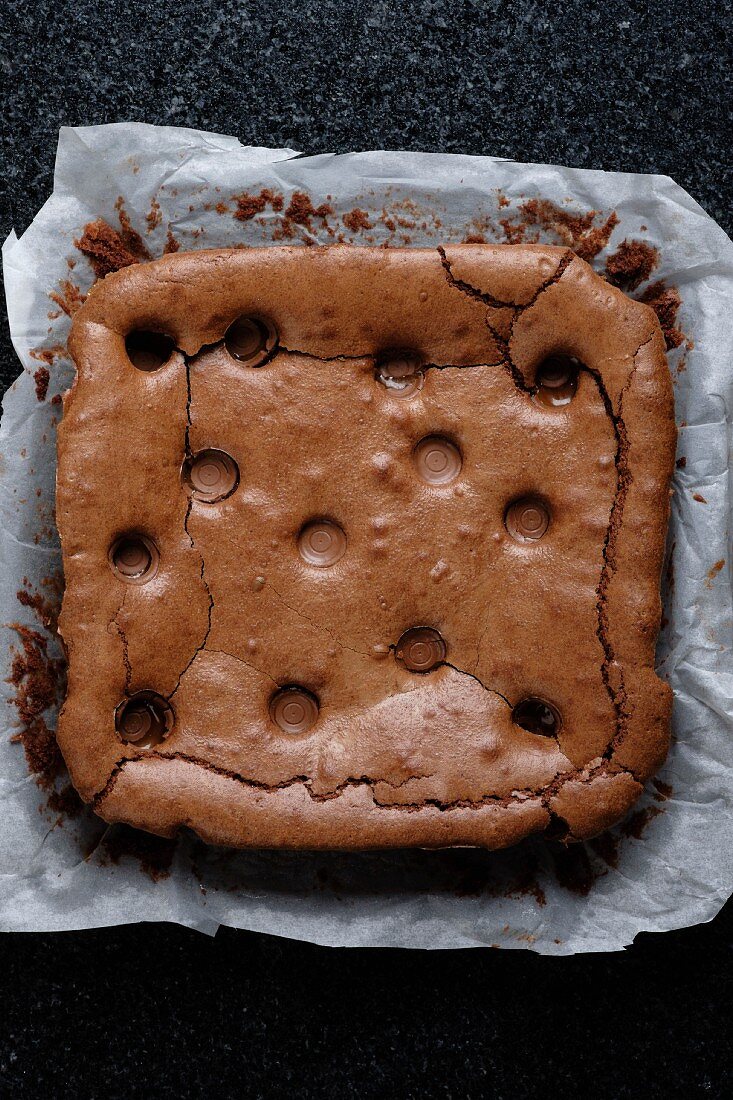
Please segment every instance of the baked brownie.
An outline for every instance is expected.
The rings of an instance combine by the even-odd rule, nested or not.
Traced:
[[[653,311],[610,286],[570,251],[554,247],[465,245],[442,249],[272,248],[181,253],[107,275],[74,318],[70,346],[78,371],[59,430],[57,508],[66,579],[61,628],[69,656],[69,687],[57,734],[76,788],[101,816],[169,836],[184,824],[211,843],[239,846],[326,848],[475,845],[498,849],[544,829],[566,840],[589,838],[622,817],[666,757],[672,693],[654,674],[661,569],[675,441],[672,393],[661,332]]]

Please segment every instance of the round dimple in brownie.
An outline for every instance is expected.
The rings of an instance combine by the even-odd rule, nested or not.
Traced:
[[[217,449],[207,449],[196,453],[184,462],[182,470],[182,478],[195,500],[210,503],[220,501],[232,494],[237,487],[239,480],[239,469],[234,459],[225,452]]]
[[[277,692],[270,702],[270,715],[274,723],[284,732],[294,735],[304,733],[311,729],[317,720],[319,709],[318,703],[315,697],[305,689],[293,686],[284,688]]]
[[[424,482],[433,485],[444,485],[454,480],[460,472],[462,465],[461,455],[456,445],[446,438],[439,436],[429,436],[420,441],[417,445],[414,452],[414,460],[417,471]]]
[[[298,535],[298,549],[303,560],[312,565],[320,567],[327,567],[333,565],[341,559],[345,553],[347,542],[345,532],[336,524],[327,520],[318,520],[307,524]]]
[[[174,350],[175,346],[173,339],[165,334],[149,331],[132,331],[126,338],[125,344],[128,357],[133,365],[138,369],[145,372],[151,372],[158,369],[167,362]]]
[[[234,321],[227,330],[224,339],[225,347],[231,356],[249,366],[260,366],[273,354],[278,342],[277,332],[270,322],[255,317],[241,316]]]
[[[417,355],[408,351],[396,351],[386,353],[377,360],[376,378],[389,392],[392,396],[401,397],[410,397],[421,390],[423,383],[423,375],[420,369],[420,360]]]
[[[409,671],[422,672],[427,672],[435,668],[445,660],[447,650],[443,639],[437,630],[427,627],[418,627],[407,630],[400,638],[395,649],[395,659]]]
[[[554,706],[546,701],[535,697],[528,697],[517,704],[512,713],[512,719],[514,723],[529,732],[544,736],[556,737],[559,730],[561,722],[559,713]]]
[[[109,560],[112,570],[119,579],[129,583],[145,583],[155,575],[158,565],[159,555],[154,543],[145,536],[133,534],[123,536],[115,541],[109,551]]]
[[[535,396],[541,403],[553,407],[566,405],[571,401],[577,389],[578,373],[581,365],[579,361],[573,357],[565,355],[553,355],[544,360],[537,369],[536,376],[536,382],[537,390]]]
[[[526,497],[512,503],[506,513],[505,522],[506,528],[514,539],[519,542],[536,541],[542,538],[549,526],[550,516],[547,506],[540,500],[534,497]]]
[[[150,748],[162,742],[169,734],[173,725],[173,711],[164,697],[153,691],[146,690],[137,693],[120,703],[115,712],[115,726],[122,740],[133,744],[137,747]]]

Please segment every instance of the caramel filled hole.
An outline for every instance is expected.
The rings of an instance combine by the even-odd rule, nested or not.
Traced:
[[[185,460],[182,469],[182,480],[194,499],[206,503],[212,503],[225,499],[235,491],[239,482],[239,470],[236,461],[224,451],[209,448],[198,452]]]
[[[271,699],[269,710],[271,719],[283,732],[293,735],[305,733],[313,727],[318,717],[319,707],[317,699],[306,689],[296,686],[289,686],[278,691]]]
[[[109,552],[109,560],[113,573],[121,580],[127,583],[142,584],[150,580],[158,570],[159,554],[154,542],[146,537],[138,534],[123,535],[114,542]]]
[[[225,334],[224,341],[226,349],[232,357],[251,367],[261,366],[274,354],[278,343],[278,336],[275,328],[270,322],[260,318],[248,316],[241,316],[230,325]]]
[[[564,406],[570,403],[577,389],[579,369],[582,365],[579,360],[571,356],[558,354],[549,357],[543,361],[537,369],[535,380],[537,389],[535,395],[536,400],[545,405],[552,407]]]
[[[512,715],[513,722],[523,729],[534,734],[551,737],[555,737],[559,731],[561,722],[558,711],[549,703],[542,699],[530,697],[523,700],[515,706]]]
[[[168,737],[173,727],[174,719],[173,711],[166,699],[155,691],[145,690],[136,693],[119,704],[115,712],[115,727],[122,740],[141,748],[150,748],[159,744]]]
[[[126,338],[125,344],[128,357],[133,365],[138,369],[145,372],[152,372],[157,370],[169,360],[175,348],[175,344],[172,338],[164,334],[150,331],[133,331]]]
[[[395,648],[395,658],[397,662],[409,671],[420,672],[429,672],[445,660],[447,650],[445,642],[437,630],[427,627],[417,627],[405,631],[400,638]]]

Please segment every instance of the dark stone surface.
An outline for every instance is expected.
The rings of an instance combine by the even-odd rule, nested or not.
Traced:
[[[0,1094],[17,1097],[251,1096],[462,1097],[608,1096],[717,1097],[726,1094],[731,1067],[722,1024],[729,1018],[731,907],[710,925],[664,936],[642,936],[633,948],[619,955],[544,960],[523,952],[458,952],[334,951],[225,930],[214,940],[166,925],[86,933],[0,938]],[[589,167],[669,173],[730,232],[733,201],[730,166],[732,3],[592,3],[420,2],[400,8],[395,2],[218,3],[10,0],[0,34],[0,65],[10,80],[3,104],[1,233],[24,228],[50,191],[57,126],[134,119],[221,130],[251,143],[289,144],[308,152],[383,147],[489,153]],[[1,377],[7,382],[18,372],[4,328]]]

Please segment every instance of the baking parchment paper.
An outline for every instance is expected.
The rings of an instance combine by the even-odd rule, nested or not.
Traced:
[[[730,449],[733,375],[733,246],[723,231],[669,177],[588,171],[490,158],[382,151],[301,157],[292,150],[243,147],[236,138],[185,129],[119,124],[61,130],[53,194],[20,240],[11,233],[2,251],[12,341],[25,369],[6,395],[0,437],[0,680],[1,928],[12,930],[78,929],[146,920],[171,920],[212,933],[222,924],[327,944],[450,948],[495,944],[553,954],[620,949],[642,930],[666,930],[712,919],[731,891],[733,852],[731,777],[733,730]],[[615,830],[604,844],[563,849],[536,838],[506,852],[410,851],[373,854],[234,852],[208,849],[190,835],[179,838],[162,873],[109,844],[112,831],[87,811],[73,819],[52,811],[28,770],[21,745],[10,741],[18,726],[17,691],[9,679],[13,655],[19,652],[18,622],[40,628],[32,609],[18,604],[18,590],[44,592],[60,572],[60,551],[53,521],[55,426],[61,407],[51,399],[71,383],[72,364],[52,350],[49,395],[39,401],[34,380],[45,350],[64,345],[70,318],[48,298],[54,292],[69,309],[67,279],[84,292],[94,280],[89,263],[73,246],[86,223],[99,217],[117,226],[121,204],[152,255],[160,255],[171,233],[182,249],[271,242],[283,233],[284,214],[267,201],[258,217],[243,221],[232,216],[234,194],[259,195],[264,188],[283,196],[285,208],[298,190],[332,211],[289,227],[295,243],[343,238],[364,244],[438,245],[480,232],[491,241],[501,218],[537,196],[576,210],[617,211],[619,221],[606,251],[627,237],[646,240],[660,250],[656,278],[678,287],[683,300],[679,321],[691,344],[671,352],[682,463],[675,476],[659,667],[675,691],[673,746],[656,786],[650,784],[630,827]],[[367,214],[369,228],[348,215],[356,209]],[[538,238],[558,242],[540,226]]]

